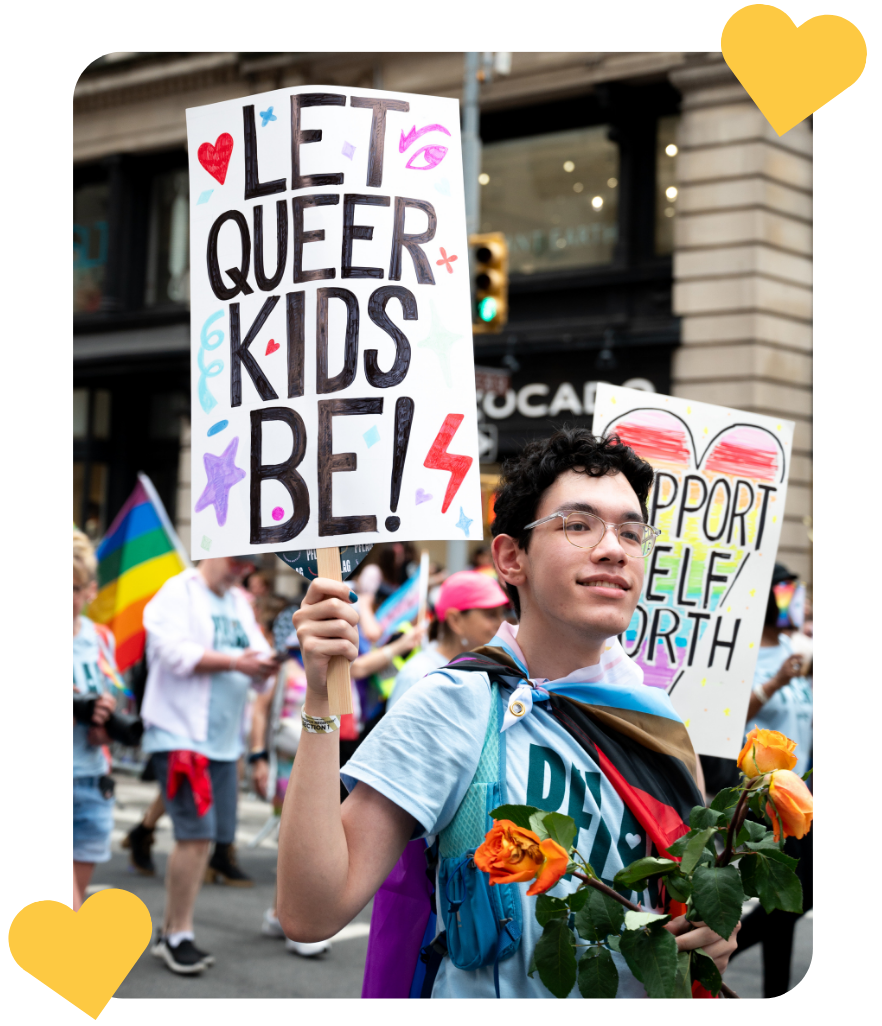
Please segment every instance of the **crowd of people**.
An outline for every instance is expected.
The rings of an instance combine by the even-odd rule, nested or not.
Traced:
[[[109,861],[114,801],[109,720],[137,712],[142,722],[143,779],[157,781],[156,799],[123,841],[134,872],[156,874],[152,850],[158,821],[168,815],[175,842],[165,866],[165,912],[151,951],[171,972],[202,974],[216,959],[197,945],[199,890],[206,881],[247,888],[253,884],[235,852],[238,800],[246,785],[270,804],[280,830],[278,888],[259,928],[306,959],[329,951],[331,938],[372,898],[389,899],[389,881],[426,881],[426,857],[438,866],[452,818],[475,780],[491,708],[489,659],[527,676],[538,691],[520,734],[511,733],[501,790],[509,802],[533,803],[534,770],[566,764],[583,775],[601,771],[588,751],[550,715],[557,687],[633,685],[636,668],[616,641],[627,626],[641,592],[644,560],[654,541],[645,523],[652,470],[626,446],[612,446],[583,431],[568,431],[533,445],[509,465],[495,502],[494,542],[473,552],[471,569],[450,574],[431,564],[426,618],[382,627],[377,612],[418,570],[418,556],[410,542],[377,546],[346,584],[317,580],[295,600],[273,594],[273,577],[247,556],[210,558],[168,580],[145,608],[146,680],[134,699],[116,669],[112,633],[85,615],[96,590],[96,559],[89,537],[74,531],[74,909],[84,901],[96,864]],[[779,563],[775,569],[745,728],[775,729],[798,742],[800,775],[812,767],[811,612],[792,573]],[[494,996],[544,996],[542,985],[526,975],[535,917],[525,909],[520,952],[495,968],[460,969],[442,949],[444,936],[429,892],[420,934],[424,955],[399,994],[383,979],[381,946],[394,952],[399,941],[372,923],[364,996]],[[681,950],[702,946],[721,968],[752,944],[762,943],[765,997],[787,991],[796,914],[756,909],[746,914],[736,940],[671,924]],[[733,782],[734,762],[706,757],[694,766],[685,788],[698,804]],[[336,718],[327,709],[325,676],[331,655],[350,659],[354,713]],[[806,911],[811,907],[811,836],[788,840],[785,851],[799,857]],[[620,808],[614,823],[598,792],[593,810],[611,837],[610,861],[629,821]],[[569,518],[590,517],[601,525],[592,545],[579,540]],[[638,996],[642,988],[621,962],[619,997]],[[298,835],[296,822],[309,819],[312,852]]]

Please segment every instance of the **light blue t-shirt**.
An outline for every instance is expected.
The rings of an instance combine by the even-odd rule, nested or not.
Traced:
[[[241,723],[251,679],[243,673],[226,671],[211,674],[211,684],[207,736],[203,742],[175,734],[156,726],[149,727],[144,734],[141,746],[145,753],[164,751],[187,750],[194,751],[216,761],[236,761],[242,753]],[[209,602],[214,628],[213,651],[226,655],[233,655],[250,647],[246,631],[236,615],[236,603],[230,590],[219,596],[209,589]]]
[[[446,670],[434,672],[410,689],[376,726],[340,772],[349,790],[362,780],[417,818],[415,837],[432,837],[450,823],[476,771],[490,712],[490,688],[486,674]],[[534,702],[532,711],[505,731],[507,803],[529,805],[573,816],[578,826],[576,846],[606,882],[611,883],[616,871],[650,851],[650,840],[587,752],[555,721],[542,702]],[[533,980],[527,976],[529,960],[542,931],[535,917],[535,898],[525,896],[530,883],[519,884],[523,909],[524,932],[517,953],[499,965],[500,994],[505,998],[552,998],[535,973]],[[495,998],[492,965],[472,972],[456,969],[446,957],[442,962],[432,991],[432,998]],[[621,956],[613,954],[619,974],[618,998],[646,996]],[[562,880],[547,893],[560,897],[578,887],[579,880]],[[649,895],[631,894],[631,898],[651,908]],[[569,996],[580,997],[577,986]]]
[[[80,630],[73,637],[73,679],[75,692],[95,698],[110,689],[109,683],[99,668],[99,648],[97,635],[93,622],[84,616],[80,616]],[[73,723],[73,777],[102,776],[108,772],[108,764],[101,747],[88,744],[87,737],[90,728],[86,724]]]
[[[775,692],[746,725],[745,736],[755,726],[765,729],[778,731],[797,743],[794,754],[799,758],[793,771],[801,775],[811,767],[813,736],[813,692],[810,681],[804,677],[793,677],[787,685]],[[794,654],[790,640],[786,634],[780,634],[778,645],[773,647],[760,647],[754,678],[754,686],[763,684],[772,679],[788,658]]]
[[[395,678],[391,693],[387,701],[386,712],[390,710],[403,696],[411,687],[433,671],[445,665],[449,660],[438,651],[437,642],[432,642],[424,649],[408,659]]]

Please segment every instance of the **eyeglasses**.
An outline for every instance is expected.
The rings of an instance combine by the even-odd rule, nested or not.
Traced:
[[[618,524],[606,522],[593,514],[578,512],[566,514],[558,512],[527,525],[523,530],[529,530],[558,518],[563,519],[563,529],[567,541],[575,547],[586,549],[593,548],[601,542],[608,528],[613,530],[622,548],[629,557],[645,557],[651,554],[657,539],[662,531],[641,521]]]

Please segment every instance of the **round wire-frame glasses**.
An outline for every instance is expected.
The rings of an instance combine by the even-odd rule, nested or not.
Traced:
[[[562,518],[564,534],[568,542],[578,548],[588,549],[600,544],[608,528],[612,529],[616,535],[620,545],[628,555],[645,557],[650,555],[661,532],[658,528],[640,521],[618,524],[604,521],[596,515],[583,512],[557,512],[526,525],[524,530],[529,530],[558,518]]]

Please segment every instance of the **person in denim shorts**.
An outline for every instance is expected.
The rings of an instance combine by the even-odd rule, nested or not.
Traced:
[[[115,672],[113,637],[109,632],[82,615],[82,610],[95,598],[97,563],[92,545],[85,534],[75,530],[73,540],[73,679],[74,695],[95,696],[96,703],[91,726],[73,721],[73,854],[74,912],[81,906],[96,864],[111,860],[110,839],[113,826],[113,799],[108,760],[102,748],[109,740],[103,725],[116,707],[110,681],[102,668],[102,663]]]

